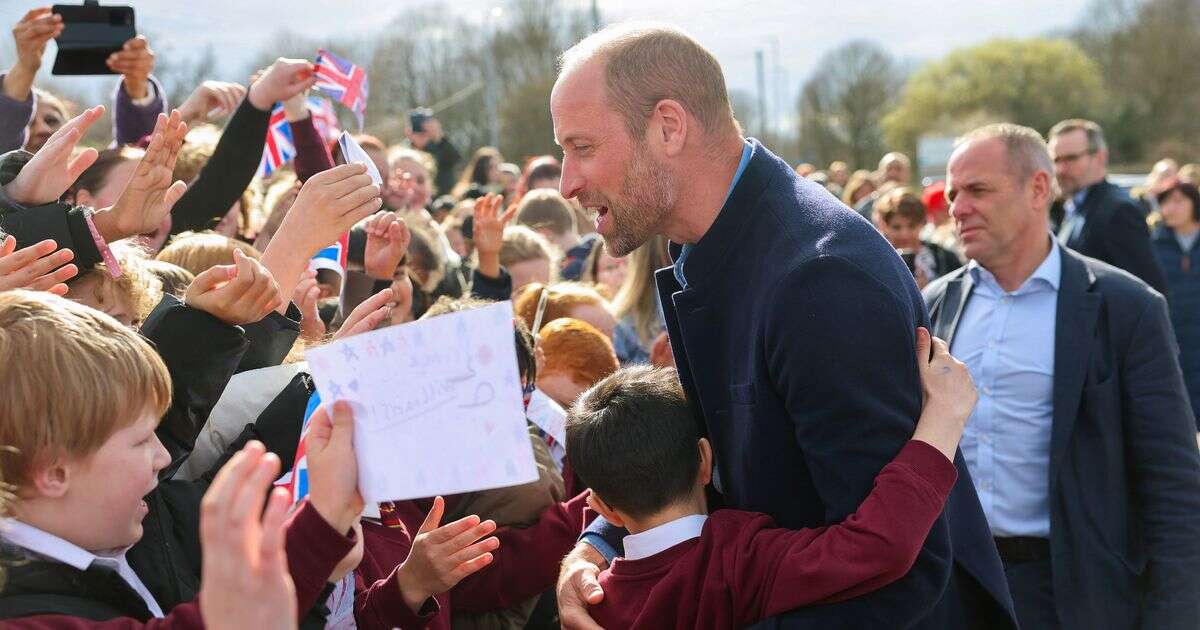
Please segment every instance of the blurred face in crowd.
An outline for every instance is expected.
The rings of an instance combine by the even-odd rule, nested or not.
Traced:
[[[428,172],[422,165],[410,159],[399,159],[392,171],[392,176],[385,188],[384,200],[390,207],[398,209],[419,208],[427,207],[431,200],[430,180]]]
[[[69,284],[66,297],[73,301],[106,313],[126,326],[134,327],[136,315],[135,309],[128,296],[117,290],[114,283],[104,281],[104,271],[94,270],[81,276]]]
[[[121,162],[113,166],[106,176],[102,185],[96,190],[80,190],[75,194],[75,204],[89,206],[99,209],[112,206],[120,196],[131,179],[137,167],[138,161],[132,159]]]
[[[884,177],[886,181],[891,181],[903,184],[909,182],[910,178],[910,170],[908,165],[904,161],[897,158],[893,158],[885,164],[884,171]]]
[[[1105,176],[1107,157],[1106,151],[1089,151],[1086,131],[1078,129],[1051,137],[1048,144],[1055,167],[1055,174],[1064,196],[1071,196],[1080,190],[1098,182]]]
[[[596,276],[596,281],[609,289],[610,295],[615,296],[625,279],[627,261],[623,258],[614,257],[605,249],[598,253]]]
[[[907,217],[897,216],[892,216],[888,222],[881,224],[881,230],[891,245],[895,248],[916,251],[921,248],[920,233],[926,222],[914,222]]]
[[[1187,234],[1193,232],[1200,227],[1200,222],[1197,221],[1197,208],[1193,207],[1193,202],[1182,192],[1174,189],[1160,204],[1159,209],[1162,215],[1164,223],[1171,229]]]
[[[591,59],[559,77],[551,96],[551,110],[556,141],[563,149],[562,173],[560,191],[568,199],[575,198],[596,217],[596,231],[603,235],[610,252],[617,257],[627,255],[657,232],[676,204],[677,195],[673,174],[653,157],[644,138],[632,138],[622,116],[608,104],[604,59]]]
[[[24,148],[28,151],[35,152],[42,147],[52,134],[60,128],[68,119],[67,115],[61,104],[54,100],[39,97],[33,119],[29,125],[28,139]]]
[[[1047,214],[1052,188],[1048,173],[1038,172],[1023,183],[1010,166],[1008,153],[1003,140],[995,138],[967,142],[956,149],[949,162],[946,186],[947,195],[965,256],[978,262],[986,268],[1004,264],[1020,254],[1026,243],[1047,234]]]
[[[88,518],[78,524],[62,523],[76,531],[66,532],[74,544],[91,551],[123,549],[137,543],[143,535],[142,521],[149,511],[143,498],[157,486],[157,473],[170,463],[170,456],[154,433],[160,418],[151,410],[144,410],[135,422],[117,431],[91,457],[64,463],[67,481],[59,498],[66,514],[88,514]]]
[[[506,267],[512,279],[513,295],[517,295],[521,288],[535,282],[545,284],[549,284],[551,273],[550,261],[543,258],[535,258],[510,264]]]
[[[828,172],[829,181],[840,186],[845,186],[849,178],[850,173],[847,167],[842,164],[831,166]]]

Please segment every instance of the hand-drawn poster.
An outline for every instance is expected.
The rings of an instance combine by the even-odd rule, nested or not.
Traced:
[[[538,476],[528,435],[514,345],[511,302],[505,302],[474,310],[455,313],[358,335],[306,351],[306,356],[319,393],[324,401],[346,400],[355,411],[354,443],[358,462],[360,490],[366,503],[444,495],[528,483]]]

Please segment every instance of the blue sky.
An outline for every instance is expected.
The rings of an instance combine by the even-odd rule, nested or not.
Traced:
[[[1029,37],[1063,30],[1078,22],[1088,0],[821,0],[761,0],[740,2],[725,0],[598,0],[604,20],[645,19],[669,22],[688,30],[716,54],[725,69],[730,88],[753,92],[756,84],[754,59],[755,49],[763,49],[767,59],[769,111],[783,105],[790,112],[800,85],[821,54],[848,40],[863,38],[876,41],[902,60],[917,62],[934,59],[955,48],[999,37]],[[275,30],[284,29],[310,36],[360,34],[367,37],[405,8],[430,4],[413,0],[291,0],[287,2],[255,0],[126,0],[136,9],[139,26],[159,35],[151,46],[178,54],[195,55],[211,42],[226,74],[240,73],[261,42]],[[0,45],[0,68],[11,63],[13,55],[8,30],[32,4],[7,0],[0,4],[4,41]],[[492,6],[505,6],[505,0],[461,0],[443,5],[470,19],[479,20]],[[94,80],[72,79],[92,90],[98,89]],[[591,0],[563,0],[585,9]]]

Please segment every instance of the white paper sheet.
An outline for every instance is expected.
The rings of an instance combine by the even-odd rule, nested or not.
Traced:
[[[354,443],[358,461],[360,490],[366,502],[399,500],[465,492],[528,483],[537,479],[537,470],[527,431],[514,343],[511,301],[475,310],[451,314],[362,334],[305,352],[316,386],[324,401],[347,400],[355,410]]]
[[[338,141],[342,155],[346,163],[358,163],[363,164],[367,167],[367,171],[374,183],[382,188],[383,184],[383,180],[374,162],[361,146],[355,141],[347,131],[343,131],[339,137]]]

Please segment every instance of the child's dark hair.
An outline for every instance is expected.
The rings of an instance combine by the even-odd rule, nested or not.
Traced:
[[[514,318],[514,336],[519,374],[528,384],[536,381],[536,363],[533,344],[533,338],[527,326],[518,318]],[[425,311],[421,319],[429,318],[456,312],[468,311],[488,306],[495,302],[468,296],[455,299],[448,296],[442,296]]]
[[[566,424],[567,452],[573,469],[585,485],[611,507],[636,518],[648,516],[686,498],[696,482],[700,461],[697,427],[674,370],[643,366],[622,369],[604,379],[580,396],[568,413]]]

